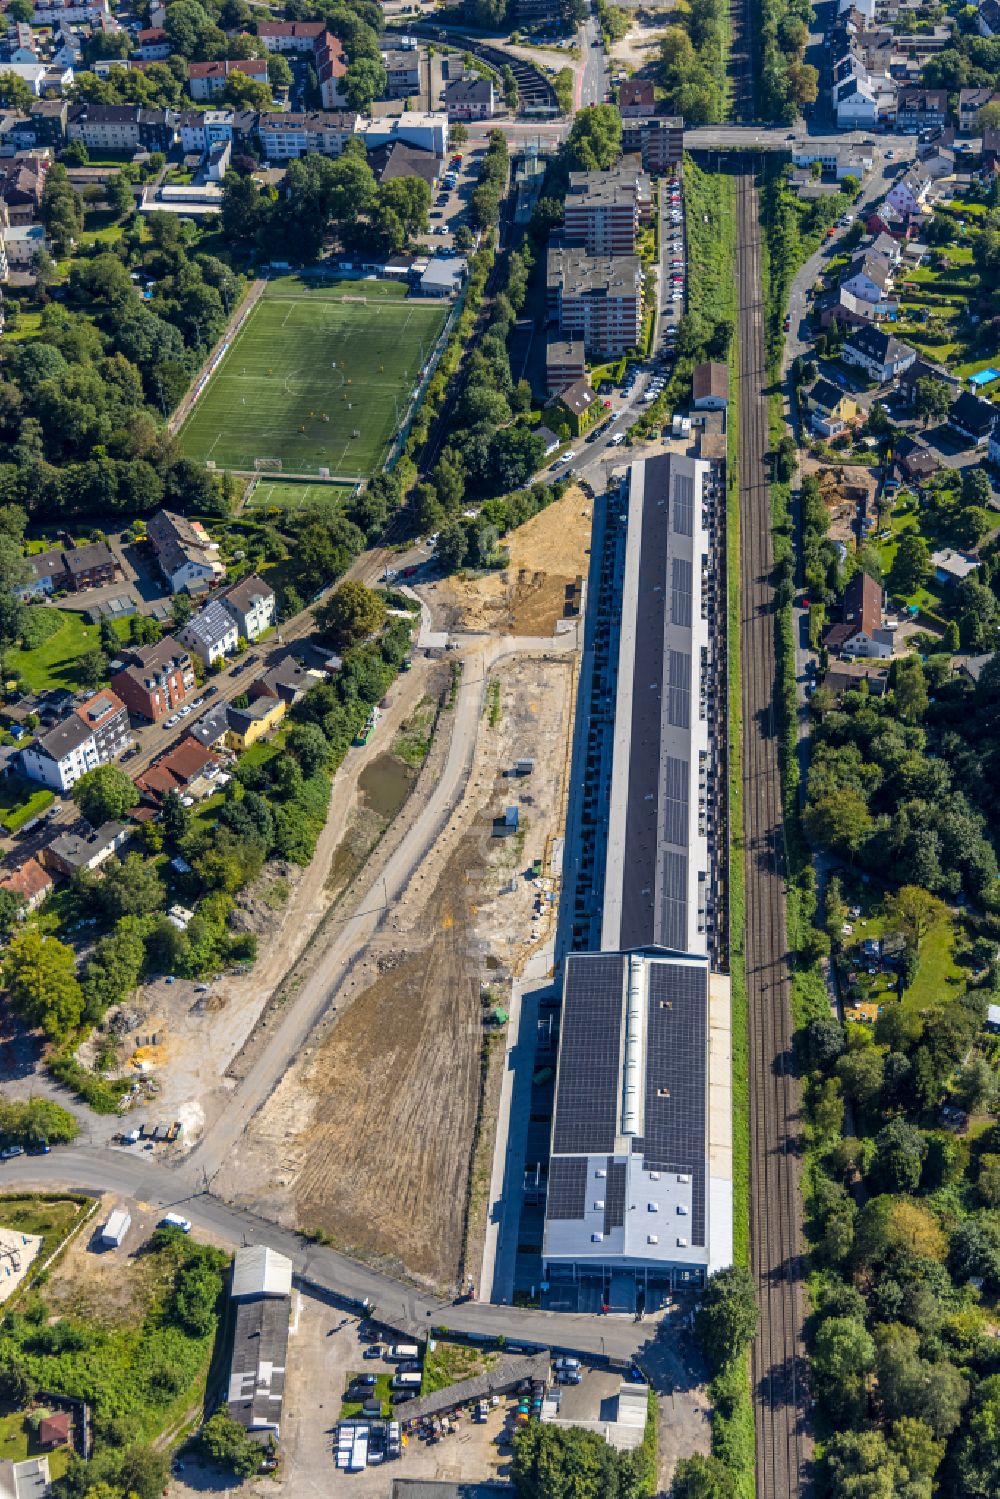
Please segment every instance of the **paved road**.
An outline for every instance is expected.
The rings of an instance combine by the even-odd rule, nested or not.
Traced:
[[[599,25],[595,16],[591,14],[580,26],[577,34],[581,52],[581,60],[576,72],[574,95],[575,110],[602,103],[609,88],[607,61]]]
[[[578,1316],[478,1303],[455,1305],[428,1297],[330,1249],[316,1245],[266,1219],[227,1204],[204,1190],[202,1176],[189,1164],[175,1171],[129,1150],[116,1148],[101,1150],[78,1146],[43,1157],[25,1157],[2,1165],[2,1181],[9,1186],[59,1187],[119,1193],[157,1208],[182,1212],[198,1229],[212,1232],[232,1246],[261,1241],[290,1256],[297,1272],[334,1296],[357,1305],[368,1299],[385,1319],[401,1319],[415,1326],[445,1325],[456,1331],[523,1342],[591,1355],[630,1359],[650,1348],[657,1338],[658,1324],[654,1319],[638,1325],[629,1318]]]
[[[788,305],[790,329],[785,338],[782,353],[782,376],[784,415],[786,421],[798,437],[792,397],[791,369],[798,356],[814,354],[814,345],[809,322],[807,292],[817,281],[831,257],[841,252],[843,236],[849,231],[838,227],[833,237],[823,241],[820,247],[800,268],[790,287]],[[808,648],[808,613],[797,601],[792,611],[799,707],[798,728],[801,776],[800,791],[804,795],[806,787],[808,717],[805,705],[806,665],[813,655]],[[878,202],[888,190],[897,169],[896,164],[884,162],[882,145],[877,151],[874,169],[864,184],[854,207],[855,216],[866,212]],[[798,505],[799,471],[797,463],[792,483],[796,527],[799,523]]]

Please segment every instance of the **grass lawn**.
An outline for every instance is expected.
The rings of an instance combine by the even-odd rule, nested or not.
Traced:
[[[122,237],[123,227],[113,210],[105,208],[93,208],[86,213],[84,227],[78,236],[79,243],[86,245],[100,244],[106,248]]]
[[[377,1378],[375,1386],[371,1388],[369,1398],[381,1398],[383,1416],[388,1416],[391,1403],[391,1382],[392,1375],[388,1373],[379,1373]],[[361,1413],[363,1402],[342,1399],[341,1419],[357,1416]],[[349,1388],[361,1371],[353,1371],[348,1375],[345,1390]]]
[[[909,531],[920,534],[919,513],[916,507],[901,509],[897,506],[889,519],[888,527],[891,531],[891,537],[877,543],[882,569],[891,591],[891,570],[902,536]],[[926,586],[921,586],[903,600],[907,605],[939,612],[941,604],[940,595]],[[933,551],[935,545],[930,538],[925,537]]]
[[[220,791],[200,802],[192,809],[190,817],[190,826],[193,831],[197,827],[208,829],[215,826],[218,810],[225,800],[224,792]]]
[[[955,949],[959,931],[956,917],[951,912],[928,932],[921,944],[919,965],[913,984],[902,992],[902,1005],[908,1009],[919,1010],[961,996],[967,985],[967,974],[955,960]],[[861,906],[862,916],[849,918],[853,931],[843,939],[853,949],[867,939],[880,938],[886,933],[882,903],[883,892],[876,886],[859,882],[851,889],[844,880],[844,897],[848,905]],[[868,1002],[880,1005],[897,1003],[897,986],[895,972],[880,971],[873,977]],[[866,961],[859,955],[844,960],[844,968],[856,967],[863,972]]]
[[[461,1344],[438,1340],[428,1349],[424,1362],[421,1395],[433,1393],[450,1385],[476,1376],[491,1367],[496,1362],[498,1355]]]
[[[410,717],[402,726],[392,748],[392,753],[413,768],[418,768],[426,757],[430,747],[432,726],[434,719],[434,705],[430,699],[425,697],[421,701]]]
[[[90,1203],[67,1196],[47,1196],[43,1194],[24,1193],[0,1196],[0,1226],[16,1231],[42,1236],[43,1241],[40,1252],[40,1261],[44,1261],[57,1247],[86,1211]]]
[[[9,833],[15,833],[48,807],[54,801],[54,792],[18,776],[9,776],[0,781],[0,823]]]
[[[899,276],[900,294],[899,320],[893,331],[939,362],[952,363],[956,355],[968,354],[976,332],[962,320],[972,294],[975,277],[970,246],[957,244],[944,249],[950,263],[939,270],[927,264]],[[989,364],[989,358],[956,367],[963,373],[973,373]],[[937,328],[920,320],[926,315],[932,319]]]
[[[25,341],[36,336],[40,328],[41,320],[41,309],[36,309],[19,311],[17,319],[17,325],[13,327],[13,320],[7,322],[4,332],[4,343]]]
[[[335,475],[366,477],[382,466],[389,443],[403,419],[412,391],[445,321],[447,307],[436,302],[400,301],[395,286],[384,296],[375,291],[379,282],[313,288],[291,277],[268,285],[180,432],[180,444],[190,457],[229,468],[253,470],[255,458],[277,458],[291,472],[314,472],[323,466]],[[367,303],[345,299],[366,296]]]
[[[256,484],[246,504],[248,510],[270,510],[293,513],[308,507],[333,507],[341,505],[350,499],[353,493],[352,486],[323,483],[313,483],[291,480],[276,480],[265,477]]]
[[[37,692],[56,687],[76,688],[81,685],[77,674],[80,656],[99,645],[99,627],[85,624],[81,615],[37,605],[44,608],[48,614],[57,616],[59,622],[45,641],[32,650],[14,650],[8,653],[4,662],[7,673],[21,678],[30,692]]]
[[[274,734],[264,739],[259,740],[246,751],[240,755],[240,765],[250,767],[265,765],[283,750],[287,729],[282,727]]]

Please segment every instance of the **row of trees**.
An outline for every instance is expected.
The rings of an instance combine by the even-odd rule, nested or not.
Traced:
[[[823,698],[817,706],[804,824],[812,841],[882,876],[921,885],[941,896],[956,898],[963,889],[978,904],[992,897],[997,865],[985,812],[995,816],[995,795],[984,774],[987,766],[965,754],[954,760],[940,752],[955,731],[951,724],[944,730],[945,714],[960,704],[977,739],[979,724],[995,720],[998,685],[991,671],[973,694],[950,680],[950,663],[946,656],[923,665],[915,655],[893,663],[888,694],[879,700],[863,690],[845,694],[837,708]],[[983,742],[982,756],[992,758],[992,746]],[[933,687],[936,702],[931,713],[929,687]]]
[[[1000,705],[1000,670],[991,663],[975,687],[952,675],[949,656],[962,644],[989,651],[996,641],[998,559],[990,548],[978,573],[949,592],[942,652],[894,660],[885,697],[872,698],[863,685],[835,701],[821,686],[813,698],[814,728],[804,825],[811,841],[887,881],[880,928],[896,944],[897,1002],[882,1002],[875,1026],[842,1025],[828,1013],[824,983],[817,977],[814,1017],[799,1035],[814,1161],[809,1207],[816,1291],[810,1336],[818,1429],[824,1440],[822,1475],[826,1494],[891,1493],[926,1499],[935,1491],[982,1499],[1000,1484],[994,1422],[1000,1409],[989,1319],[980,1301],[1000,1292],[1000,1129],[988,1116],[974,1133],[957,1135],[942,1125],[944,1104],[987,1117],[997,1103],[997,1078],[990,1056],[979,1049],[987,1005],[996,991],[997,883],[994,741]],[[870,997],[873,983],[852,951],[848,902],[840,877],[827,884],[822,920],[805,938],[799,958],[806,967],[832,951],[852,1002]],[[973,527],[987,496],[978,470],[943,478],[921,510],[921,531],[956,537],[961,526]],[[841,583],[818,484],[803,483],[804,557],[811,597],[835,599]],[[929,563],[925,538],[915,530],[904,534],[888,582],[907,595],[926,579]],[[964,895],[973,905],[956,955],[966,972],[933,988],[927,970],[956,939],[950,903]],[[926,422],[942,416],[947,396],[930,380],[917,395]],[[859,565],[877,574],[879,560],[865,551]]]
[[[763,119],[791,122],[815,101],[818,94],[818,70],[803,60],[813,13],[809,0],[763,0],[760,15],[758,86],[758,108]]]
[[[353,139],[337,159],[311,153],[289,164],[283,196],[259,187],[252,177],[229,170],[223,185],[222,222],[224,235],[231,245],[245,247],[255,246],[273,256],[279,253],[298,263],[316,260],[328,232],[335,228],[343,247],[381,254],[398,253],[427,230],[431,193],[427,181],[414,175],[377,183],[360,139]],[[466,243],[472,240],[466,229]]]
[[[665,89],[668,108],[694,125],[719,121],[724,117],[728,53],[727,7],[723,0],[692,0],[678,22],[668,27],[660,47],[660,80]]]
[[[501,199],[506,190],[509,171],[509,158],[505,136],[497,130],[490,133],[487,149],[480,163],[479,172],[479,183],[473,192],[471,205],[473,218],[479,228],[486,229],[495,227],[499,223]]]
[[[1000,38],[979,36],[977,29],[977,14],[974,8],[966,6],[958,14],[958,29],[954,32],[949,46],[927,59],[921,70],[921,80],[924,87],[945,89],[956,94],[965,87],[1000,89]],[[996,118],[988,114],[982,124],[998,123]]]
[[[937,1126],[937,1108],[943,1098],[979,1111],[996,1098],[996,1076],[982,1057],[966,1060],[985,1013],[986,990],[955,1003],[945,995],[920,1012],[887,1005],[874,1029],[847,1027],[826,1014],[811,1021],[802,1038],[802,1056],[808,1072],[808,1102],[817,1158],[810,1222],[819,1290],[812,1330],[812,1367],[820,1430],[832,1434],[825,1456],[826,1493],[884,1492],[928,1497],[937,1482],[960,1496],[986,1496],[996,1482],[996,1451],[982,1440],[979,1414],[994,1396],[987,1321],[973,1285],[981,1283],[991,1297],[1000,1287],[1000,1238],[994,1212],[1000,1188],[995,1127],[971,1145]],[[908,955],[935,941],[945,914],[931,896],[916,887],[904,887],[887,903],[886,924],[904,935]],[[837,881],[830,883],[825,924],[840,943],[845,910]],[[844,1135],[845,1106],[850,1105],[853,1133]]]
[[[474,28],[506,34],[516,22],[516,7],[512,0],[462,0],[462,13],[467,23]],[[554,29],[574,27],[586,19],[588,12],[586,0],[554,0],[546,22]]]

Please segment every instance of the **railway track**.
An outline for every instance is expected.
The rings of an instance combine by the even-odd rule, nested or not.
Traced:
[[[739,373],[742,697],[744,729],[744,826],[746,853],[746,971],[750,1018],[751,1122],[751,1246],[762,1323],[752,1354],[757,1452],[758,1499],[791,1499],[801,1493],[806,1459],[801,1218],[798,1159],[801,1130],[799,1085],[793,1069],[791,1001],[784,886],[784,839],[778,745],[777,676],[770,499],[766,467],[768,433],[758,210],[752,164],[737,174],[737,281],[739,297],[740,368]]]
[[[811,1448],[806,1423],[802,1216],[799,1164],[802,1140],[801,1092],[794,1068],[790,973],[784,878],[784,835],[779,754],[778,669],[770,494],[767,469],[768,433],[767,378],[756,157],[734,157],[736,181],[740,455],[739,483],[744,822],[746,905],[745,957],[749,1012],[751,1171],[751,1254],[761,1319],[752,1354],[757,1499],[797,1499],[806,1489]],[[752,120],[756,116],[752,0],[732,0],[732,60],[733,109],[737,119]]]

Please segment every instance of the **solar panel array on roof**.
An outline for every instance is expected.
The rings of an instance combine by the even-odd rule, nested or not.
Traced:
[[[665,842],[682,848],[687,846],[689,807],[688,780],[688,768],[685,762],[677,757],[667,756],[664,763],[664,776],[662,806],[662,834]]]
[[[687,558],[674,557],[671,562],[671,586],[672,592],[671,623],[683,628],[690,628],[692,623],[692,564]]]
[[[613,1228],[621,1228],[624,1223],[626,1188],[626,1167],[624,1162],[616,1162],[609,1158],[607,1164],[607,1176],[605,1196],[604,1231],[606,1237]]]
[[[660,894],[660,922],[658,936],[659,945],[682,951],[686,946],[687,932],[688,855],[684,850],[665,849],[661,852],[660,861],[661,889]]]
[[[690,653],[669,649],[668,701],[668,720],[671,725],[686,729],[690,727],[691,659]]]
[[[648,995],[644,1163],[647,1169],[691,1173],[693,1192],[691,1244],[705,1245],[705,1103],[707,1080],[707,969],[667,962],[651,964]]]
[[[546,1214],[549,1218],[563,1220],[580,1220],[585,1213],[588,1163],[586,1157],[553,1157],[550,1163],[548,1181]]]
[[[666,572],[669,514],[666,504],[669,459],[661,458],[647,463],[645,487],[640,504],[639,562],[635,601],[635,648],[631,688],[631,711],[628,737],[616,749],[627,761],[627,791],[624,858],[621,867],[620,929],[616,939],[623,948],[642,946],[654,940],[654,897],[658,833],[656,800],[659,778],[659,761],[662,727],[662,689],[664,636],[667,615]]]
[[[694,502],[694,480],[690,476],[674,472],[673,508],[673,529],[677,534],[689,537],[693,536]]]
[[[573,954],[568,959],[561,1028],[560,1057],[553,1140],[553,1153],[612,1152],[616,1138],[624,961],[620,954]]]

